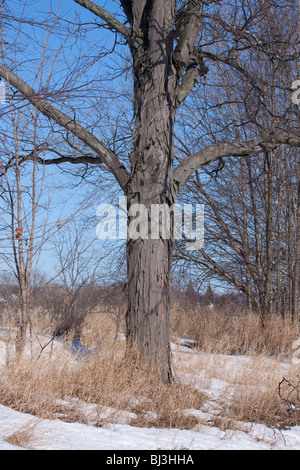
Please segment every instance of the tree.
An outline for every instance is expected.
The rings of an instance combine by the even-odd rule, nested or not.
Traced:
[[[189,96],[201,76],[208,74],[208,68],[205,62],[224,62],[248,79],[253,86],[260,86],[259,78],[253,76],[244,66],[240,66],[234,56],[249,48],[254,51],[269,46],[268,38],[260,40],[255,29],[263,17],[265,9],[261,7],[261,2],[237,1],[220,2],[216,0],[120,0],[122,11],[121,20],[90,0],[73,0],[76,4],[89,11],[103,25],[123,39],[129,48],[133,74],[133,96],[134,128],[131,141],[132,149],[125,164],[119,156],[101,140],[91,126],[87,128],[79,122],[75,113],[67,115],[59,106],[50,103],[43,89],[38,92],[5,63],[0,66],[0,76],[5,80],[39,111],[78,139],[90,153],[79,156],[68,156],[46,159],[45,164],[60,164],[64,162],[104,165],[116,179],[127,198],[129,222],[132,218],[134,203],[143,204],[150,215],[152,205],[163,204],[172,207],[180,190],[199,167],[226,156],[244,157],[262,152],[269,152],[281,145],[300,146],[299,130],[291,126],[287,129],[275,128],[268,133],[250,140],[220,141],[207,145],[204,138],[196,152],[183,159],[175,168],[174,130],[176,113],[179,107]],[[128,292],[127,335],[128,347],[137,343],[143,358],[155,362],[159,375],[164,383],[168,383],[172,376],[169,324],[170,296],[170,274],[173,246],[173,239],[152,239],[148,237],[127,240]],[[289,1],[288,5],[295,13],[295,1]],[[291,31],[287,30],[287,39],[291,38]],[[6,9],[6,3],[2,3],[2,11]]]
[[[203,168],[192,177],[181,195],[181,199],[204,204],[206,208],[206,241],[204,249],[194,252],[184,250],[183,244],[178,244],[177,258],[196,266],[202,277],[208,273],[245,294],[249,309],[259,313],[263,324],[266,317],[273,312],[279,313],[283,316],[290,314],[297,325],[300,313],[297,304],[299,299],[298,246],[297,216],[299,179],[299,149],[281,148],[262,152],[254,158],[239,159],[235,158],[225,159],[213,168]],[[297,18],[285,9],[274,11],[272,3],[261,4],[262,11],[266,9],[256,29],[260,37],[268,38],[270,48],[256,50],[246,48],[239,57],[239,67],[247,63],[252,76],[259,75],[261,79],[251,83],[243,74],[238,75],[223,62],[216,63],[216,71],[219,88],[217,92],[209,77],[206,86],[206,108],[203,104],[202,89],[194,93],[192,107],[181,112],[183,142],[182,149],[188,153],[205,136],[214,141],[216,134],[228,140],[249,139],[255,135],[267,135],[276,127],[288,129],[292,122],[295,128],[299,128],[299,109],[291,104],[290,91],[286,87],[286,83],[292,83],[297,72],[297,60],[289,61],[286,57],[293,57],[297,40]],[[286,32],[292,21],[295,38],[287,41]]]
[[[92,286],[101,278],[100,273],[100,264],[102,260],[100,257],[96,257],[93,248],[95,239],[91,240],[83,235],[83,227],[79,228],[76,224],[68,224],[68,230],[64,232],[60,237],[53,241],[55,248],[58,262],[55,279],[63,294],[60,299],[59,306],[56,312],[54,337],[70,331],[74,334],[74,339],[80,340],[81,326],[83,321],[86,316],[96,305],[97,299],[83,294],[85,289]]]
[[[1,265],[9,270],[13,274],[18,286],[18,311],[16,317],[17,332],[16,337],[16,353],[17,357],[21,356],[25,348],[27,328],[30,322],[32,290],[38,275],[38,264],[43,249],[48,240],[57,230],[56,224],[47,225],[52,193],[47,192],[44,178],[45,174],[44,168],[36,162],[43,151],[39,146],[37,134],[40,125],[39,112],[31,107],[26,106],[21,109],[11,107],[9,102],[6,116],[2,113],[2,130],[5,119],[10,125],[0,137],[0,198],[1,204],[0,217],[2,229],[1,234],[2,249],[0,255]],[[30,160],[26,158],[29,153],[31,156]]]
[[[207,289],[205,293],[205,298],[206,302],[210,305],[213,305],[214,303],[215,295],[213,290],[210,284],[209,283]]]
[[[21,357],[25,347],[28,327],[31,323],[31,315],[33,308],[33,293],[38,281],[40,282],[39,263],[48,242],[57,233],[63,231],[63,226],[72,218],[79,214],[83,208],[76,208],[72,216],[68,215],[68,220],[58,221],[49,215],[54,206],[53,201],[55,192],[59,192],[58,179],[56,174],[55,184],[51,183],[49,178],[45,178],[46,168],[43,164],[45,153],[49,148],[53,148],[59,153],[62,147],[60,137],[53,131],[52,126],[46,126],[44,115],[28,102],[24,102],[21,95],[11,89],[8,82],[1,105],[0,166],[0,201],[1,247],[0,252],[1,268],[5,268],[12,276],[17,286],[18,300],[14,318],[17,329],[15,347],[17,358]],[[44,42],[40,42],[41,56],[37,56],[38,70],[34,79],[42,83],[46,68],[47,34]],[[47,81],[51,80],[54,65],[59,55],[52,59],[52,71],[47,72]],[[5,63],[6,57],[2,43],[2,58]],[[3,23],[0,34],[3,40]],[[19,25],[17,38],[22,27]],[[12,59],[11,66],[16,66]],[[55,21],[51,27],[55,27]],[[21,49],[21,41],[18,45]],[[19,48],[15,47],[15,53]],[[84,209],[88,208],[86,203]]]

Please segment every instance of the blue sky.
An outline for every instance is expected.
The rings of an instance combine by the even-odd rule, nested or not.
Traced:
[[[54,227],[57,222],[61,221],[65,222],[74,212],[80,212],[77,223],[81,222],[85,224],[87,237],[95,238],[96,233],[95,228],[97,223],[96,212],[98,205],[104,201],[113,203],[114,191],[117,189],[112,180],[107,185],[93,186],[91,182],[92,178],[77,187],[78,179],[71,177],[69,172],[78,170],[72,165],[65,165],[64,170],[67,172],[62,172],[59,168],[52,166],[46,169],[46,176],[49,180],[48,192],[55,184],[61,187],[52,197],[52,201],[49,213],[48,223]],[[22,59],[18,56],[23,66],[21,77],[31,84],[40,64],[40,55],[44,42],[45,34],[43,30],[38,28],[33,31],[28,25],[22,25],[22,31],[26,38],[27,46],[23,54]],[[72,0],[54,0],[50,2],[43,0],[28,2],[33,12],[42,11],[47,13],[50,4],[52,11],[55,11],[61,2],[60,16],[70,21],[74,19],[74,14],[78,13],[82,22],[92,22],[95,18],[93,14],[78,5]],[[102,43],[103,47],[109,49],[114,42],[114,33],[100,28],[87,33],[86,39],[81,41],[85,55],[94,41]],[[42,254],[39,265],[41,270],[52,274],[55,261],[55,254],[51,242]],[[103,58],[96,66],[95,71],[99,70],[104,77],[111,72],[113,66],[118,58],[113,56]],[[108,139],[110,135],[101,135],[103,130],[105,131],[105,117],[113,118],[114,111],[109,107],[109,99],[113,99],[113,93],[111,98],[107,97],[106,108],[112,111],[110,116],[105,115],[99,129],[94,129],[99,138],[104,140]],[[120,10],[119,2],[109,0],[101,2],[95,2],[115,15]],[[95,257],[100,257],[107,249],[107,244],[98,240],[94,246]],[[58,48],[60,40],[54,34],[49,44],[49,48]],[[59,81],[64,80],[64,70],[60,71],[58,67],[53,76]],[[69,48],[68,52],[72,57],[72,61],[76,60],[76,55],[78,51],[75,46]],[[67,224],[67,230],[72,234],[74,224],[71,222]],[[42,208],[40,220],[45,216]],[[83,103],[81,111],[89,103]],[[28,181],[24,179],[24,185],[28,185]],[[51,59],[47,67],[51,67]],[[83,79],[88,80],[88,74]],[[87,208],[83,213],[82,208]],[[80,76],[77,81],[80,83]]]

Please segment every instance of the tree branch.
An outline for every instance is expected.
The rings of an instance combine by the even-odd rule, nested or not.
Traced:
[[[213,144],[188,157],[184,158],[177,168],[173,171],[173,177],[177,193],[178,193],[180,189],[195,172],[199,168],[219,158],[232,156],[241,157],[248,156],[272,150],[281,145],[288,145],[294,147],[300,147],[300,133],[298,129],[294,129],[289,132],[278,130],[269,138],[253,140],[245,142],[241,141],[237,141],[232,143],[222,142],[215,144]]]
[[[210,270],[211,274],[217,274],[222,277],[224,277],[227,281],[246,294],[248,293],[244,285],[232,274],[228,272],[210,256],[209,256],[207,252],[202,248],[198,250],[203,257],[206,262],[193,255],[193,252],[188,252],[181,248],[180,244],[176,245],[179,254],[175,254],[175,258],[181,259],[185,259],[186,261],[194,263],[199,266],[204,267],[203,266]]]
[[[129,174],[124,166],[113,151],[106,147],[107,146],[91,133],[74,120],[53,106],[48,103],[25,82],[11,71],[0,64],[0,77],[6,80],[15,88],[38,110],[44,115],[53,120],[58,124],[76,136],[80,140],[97,153],[101,160],[115,176],[122,189],[124,189],[129,178]],[[79,157],[74,158],[73,163],[82,163],[82,159]]]
[[[76,3],[85,8],[100,18],[111,28],[122,35],[130,44],[131,41],[131,29],[126,26],[101,7],[89,0],[74,0]]]
[[[179,71],[181,77],[185,69],[189,66],[191,59],[194,59],[195,53],[195,42],[198,36],[202,22],[201,16],[203,4],[200,0],[189,0],[184,3],[185,9],[179,9],[175,22],[176,30],[178,34],[178,40],[174,52],[174,61]]]
[[[198,54],[196,46],[196,42],[202,23],[202,16],[203,2],[200,0],[186,0],[178,11],[175,20],[176,35],[178,39],[173,55],[173,60],[175,68],[177,72],[178,82],[177,88],[175,92],[175,96],[176,108],[180,105],[192,91],[197,81],[199,75],[202,76],[209,70],[202,72],[202,66],[203,60],[201,56],[201,63],[198,62]]]
[[[202,58],[199,60],[193,57],[190,64],[186,69],[186,71],[182,78],[181,83],[177,86],[176,95],[176,107],[180,106],[183,102],[189,95],[191,93],[197,82],[199,77],[203,77],[208,73],[208,69],[204,63]]]
[[[69,155],[66,155],[58,157],[45,159],[41,157],[36,157],[37,162],[38,162],[45,165],[51,165],[56,164],[56,165],[65,163],[78,164],[95,164],[99,165],[103,162],[102,161],[101,157],[84,156],[76,157]],[[34,158],[31,156],[24,156],[20,158],[22,161],[31,160]]]

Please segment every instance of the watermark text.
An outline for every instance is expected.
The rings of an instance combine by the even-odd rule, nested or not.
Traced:
[[[184,204],[182,208],[180,205],[175,204],[171,207],[166,204],[152,204],[149,208],[142,204],[132,204],[127,211],[127,201],[126,197],[119,197],[119,205],[107,204],[103,204],[99,205],[96,212],[96,216],[100,218],[96,229],[97,237],[102,240],[108,239],[115,240],[136,240],[140,239],[147,240],[169,239],[186,240],[186,250],[198,250],[202,248],[204,244],[204,205],[200,204]]]

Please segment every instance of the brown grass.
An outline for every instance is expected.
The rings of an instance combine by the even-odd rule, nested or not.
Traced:
[[[201,354],[195,356],[192,362],[189,357],[183,356],[177,360],[177,368],[188,374],[193,375],[199,373],[202,390],[210,391],[216,381],[220,382],[220,389],[218,393],[217,402],[212,403],[210,407],[215,408],[215,413],[209,423],[224,428],[228,426],[232,429],[238,422],[263,423],[268,426],[281,428],[295,424],[300,424],[300,412],[288,412],[278,392],[278,385],[284,376],[295,382],[299,369],[289,361],[292,354],[292,344],[298,337],[298,330],[288,317],[284,320],[280,317],[274,315],[266,319],[264,328],[258,315],[245,313],[234,306],[224,309],[216,307],[212,309],[206,308],[185,308],[174,304],[171,315],[173,340],[179,337],[193,339]],[[243,361],[235,356],[244,356]]]
[[[58,418],[71,422],[80,422],[103,426],[122,420],[136,426],[188,429],[198,429],[201,422],[225,429],[233,429],[240,426],[240,422],[260,422],[272,427],[281,427],[300,423],[299,416],[291,418],[278,394],[278,385],[284,375],[294,379],[296,372],[291,365],[282,366],[282,357],[291,357],[291,344],[297,337],[294,325],[277,317],[270,318],[263,329],[259,317],[235,311],[185,309],[174,305],[172,312],[172,340],[181,337],[195,339],[201,354],[176,354],[175,370],[179,373],[173,384],[165,387],[160,383],[155,372],[139,360],[137,355],[125,356],[125,342],[121,335],[124,331],[124,323],[106,311],[88,316],[85,321],[82,340],[87,347],[99,349],[97,354],[76,362],[65,350],[59,351],[56,344],[51,358],[47,348],[37,361],[38,354],[25,358],[17,365],[12,363],[3,371],[0,383],[0,403],[15,409],[43,418]],[[201,421],[194,410],[209,411],[211,418]],[[216,382],[221,384],[215,396],[211,396],[211,391],[216,389]],[[42,331],[53,329],[43,323]],[[17,432],[8,439],[17,440]],[[244,355],[243,360],[238,359],[235,354]]]
[[[43,442],[46,438],[43,432],[40,427],[40,420],[35,418],[11,433],[4,436],[4,441],[5,441],[12,445],[17,446],[21,448],[32,449],[39,443]]]
[[[89,327],[86,331],[85,341],[88,346],[101,345],[96,355],[76,362],[64,349],[61,353],[56,349],[51,358],[45,351],[37,361],[25,357],[20,364],[7,367],[0,383],[0,403],[10,407],[43,418],[59,418],[71,422],[91,422],[98,426],[104,426],[119,419],[124,412],[133,425],[146,426],[186,428],[194,426],[198,421],[185,415],[184,410],[191,408],[201,408],[205,397],[191,385],[185,385],[175,382],[167,386],[161,385],[156,373],[140,361],[137,354],[125,356],[125,341],[121,338],[114,340],[115,335],[111,333],[111,320],[104,317],[101,320],[101,331],[95,336]],[[87,403],[90,407],[90,417],[86,407]]]
[[[237,306],[233,305],[224,309],[220,307],[215,307],[211,310],[207,307],[196,307],[184,308],[179,305],[174,305],[171,314],[172,333],[174,338],[178,337],[194,339],[198,344],[200,350],[217,354],[232,354],[253,355],[262,354],[268,356],[284,357],[290,354],[292,342],[299,336],[296,328],[289,318],[284,320],[279,316],[273,315],[265,320],[265,326],[263,327],[260,317],[256,314],[247,314]]]

